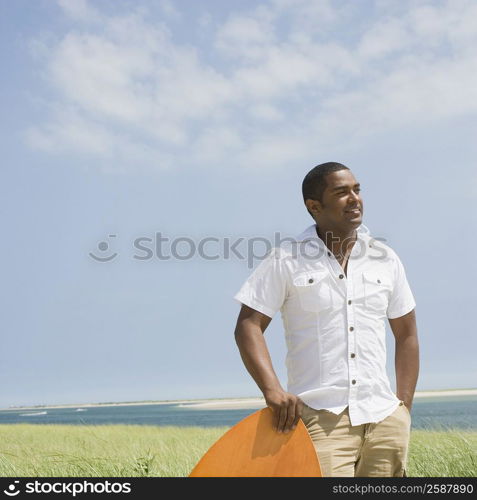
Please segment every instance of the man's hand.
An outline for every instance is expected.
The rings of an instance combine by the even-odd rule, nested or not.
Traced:
[[[275,429],[279,432],[287,433],[291,430],[295,430],[302,413],[303,403],[300,398],[283,390],[271,390],[263,392],[267,406],[273,411],[273,421]]]
[[[419,346],[418,342],[415,309],[400,317],[388,320],[396,340],[395,349],[396,385],[396,395],[404,404],[411,413],[412,404],[419,371]]]
[[[407,401],[401,400],[408,410],[410,412],[411,412],[412,404],[412,400],[411,402]]]
[[[269,352],[264,339],[264,333],[272,318],[243,304],[242,306],[235,331],[235,337],[243,362],[264,395],[267,406],[273,411],[273,425],[278,432],[287,432],[295,428],[301,416],[303,403],[298,397],[283,390],[273,368]]]

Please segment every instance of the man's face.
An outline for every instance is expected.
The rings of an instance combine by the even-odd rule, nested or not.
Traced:
[[[326,177],[327,186],[323,194],[322,202],[311,200],[307,200],[307,206],[311,211],[318,225],[323,224],[327,227],[335,228],[341,231],[348,231],[358,228],[362,221],[363,209],[363,203],[360,194],[360,186],[351,171],[343,169],[339,171],[330,173]]]

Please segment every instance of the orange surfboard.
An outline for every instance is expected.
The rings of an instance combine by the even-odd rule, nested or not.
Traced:
[[[189,477],[321,477],[322,475],[318,458],[312,441],[304,424],[300,418],[295,430],[285,433],[279,433],[273,428],[271,408],[266,408],[256,412],[242,420],[226,432],[205,454],[190,473]]]

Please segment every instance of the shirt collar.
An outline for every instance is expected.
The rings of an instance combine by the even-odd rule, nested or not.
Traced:
[[[316,229],[316,224],[312,224],[301,233],[295,237],[296,242],[313,241],[319,244],[324,245],[324,243],[320,237],[319,239]],[[366,235],[366,236],[370,236],[370,231],[368,227],[362,224],[357,228],[357,237],[361,238]]]

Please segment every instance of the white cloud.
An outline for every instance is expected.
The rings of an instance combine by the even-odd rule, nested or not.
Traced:
[[[266,19],[251,15],[232,15],[219,29],[216,35],[216,40],[215,44],[217,49],[229,57],[239,57],[249,61],[254,61],[262,59],[264,55],[264,51],[268,50],[276,41],[272,23]]]
[[[147,111],[141,91],[140,82],[143,76],[147,75],[151,61],[148,53],[135,47],[125,47],[106,39],[93,35],[70,34],[65,37],[57,47],[50,62],[50,77],[52,82],[63,95],[68,102],[73,102],[92,114],[122,121],[137,121],[143,119]]]
[[[232,129],[221,127],[210,127],[203,130],[195,143],[192,147],[193,155],[192,157],[206,165],[211,163],[216,164],[226,158],[234,158],[244,146],[238,133]]]
[[[253,117],[261,120],[268,121],[276,121],[285,119],[285,114],[280,111],[277,107],[267,104],[259,104],[252,107],[250,111]]]
[[[75,20],[86,21],[96,21],[100,20],[101,16],[100,12],[95,8],[86,0],[58,0],[58,4],[65,14]]]
[[[55,115],[53,120],[43,128],[32,128],[27,132],[30,143],[35,147],[50,152],[56,152],[61,153],[70,151],[76,153],[86,152],[94,156],[103,157],[111,157],[114,151],[115,141],[114,135],[107,128],[81,116],[75,109],[60,109]]]
[[[283,166],[323,148],[343,147],[350,135],[365,140],[378,131],[424,126],[431,120],[444,120],[477,113],[477,60],[473,50],[477,37],[477,6],[469,0],[450,1],[438,5],[415,3],[399,8],[394,4],[377,3],[378,16],[371,22],[352,5],[339,7],[329,1],[272,0],[248,11],[232,12],[220,25],[211,12],[202,13],[197,32],[209,29],[208,42],[196,43],[191,31],[187,42],[177,40],[169,24],[150,16],[146,8],[140,7],[131,12],[108,15],[99,12],[85,1],[69,2],[61,0],[59,5],[78,24],[64,36],[33,44],[46,71],[49,88],[57,91],[49,117],[28,132],[30,146],[48,151],[83,153],[122,164],[144,162],[158,167],[190,165],[191,157],[202,167],[222,166],[274,168]],[[165,19],[184,18],[185,13],[176,12],[177,4],[162,2]],[[100,18],[101,24],[88,22]]]
[[[411,43],[408,27],[401,19],[391,19],[375,25],[362,37],[358,50],[359,56],[364,59],[369,59],[383,57],[409,48]]]
[[[177,19],[181,18],[181,16],[180,11],[179,11],[171,0],[160,0],[159,5],[161,9],[165,16],[173,19]]]
[[[271,9],[278,15],[285,16],[288,21],[292,23],[294,32],[304,31],[314,33],[325,31],[333,25],[339,17],[346,16],[346,11],[339,7],[336,2],[328,0],[316,0],[312,1],[306,0],[272,0],[271,5]],[[353,9],[353,7],[348,7],[348,11]]]
[[[245,170],[249,170],[264,169],[271,170],[282,167],[284,165],[295,165],[304,164],[312,146],[312,142],[309,137],[297,136],[281,133],[265,133],[251,140],[248,147],[239,152],[233,162],[233,166]]]
[[[407,19],[417,35],[428,44],[437,44],[446,42],[455,48],[468,49],[472,49],[472,43],[477,42],[477,26],[475,21],[477,14],[477,4],[472,0],[448,0],[443,6],[423,5],[409,12]]]

